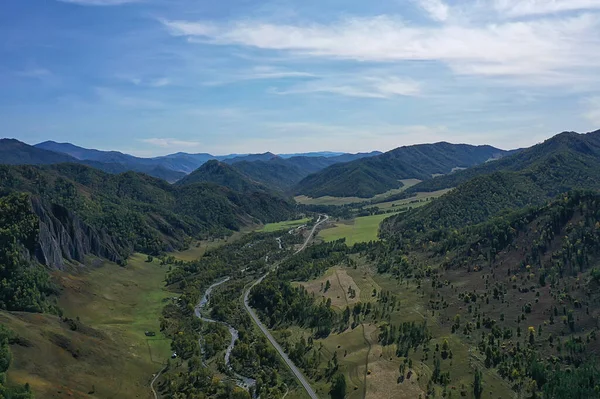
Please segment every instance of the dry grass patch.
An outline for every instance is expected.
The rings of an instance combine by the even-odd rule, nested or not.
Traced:
[[[334,267],[326,272],[324,276],[318,279],[307,282],[296,283],[302,286],[310,293],[314,294],[316,298],[326,299],[331,299],[332,306],[342,309],[349,305],[353,305],[361,300],[361,291],[358,285],[345,269],[338,267]],[[348,293],[350,286],[355,292],[355,296],[351,298]],[[328,280],[330,284],[330,288],[324,292]]]

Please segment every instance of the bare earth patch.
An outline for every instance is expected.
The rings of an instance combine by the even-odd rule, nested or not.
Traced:
[[[352,305],[360,301],[361,294],[360,289],[352,277],[348,274],[346,270],[338,267],[334,267],[327,272],[324,276],[318,279],[307,282],[297,283],[303,286],[308,292],[314,294],[316,298],[320,298],[331,299],[332,306],[342,309],[349,305]],[[328,280],[331,285],[327,292],[323,292]],[[350,287],[354,290],[355,294],[352,298],[348,292]]]
[[[369,369],[370,373],[367,377],[367,390],[366,399],[373,399],[389,398],[410,399],[418,398],[420,394],[425,396],[417,381],[417,375],[413,372],[410,380],[406,380],[402,383],[396,383],[399,376],[399,362],[395,359],[391,361],[389,357],[383,354],[383,348],[379,345],[373,345],[369,363]]]

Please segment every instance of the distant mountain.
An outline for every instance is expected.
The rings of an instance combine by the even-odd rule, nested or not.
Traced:
[[[406,215],[399,215],[386,222],[386,231],[401,232],[406,236],[412,233],[441,229],[453,229],[482,222],[489,218],[517,208],[539,205],[551,198],[571,190],[600,190],[600,130],[587,134],[579,134],[572,132],[562,133],[542,143],[521,151],[511,156],[451,175],[440,177],[424,183],[418,190],[456,185],[456,188],[432,203]]]
[[[222,162],[229,164],[233,164],[238,162],[242,162],[247,161],[245,162],[264,161],[269,161],[273,159],[278,157],[278,156],[270,152],[259,154],[251,154],[239,156],[228,158],[223,159]]]
[[[294,189],[294,193],[315,197],[330,196],[345,197],[354,196],[366,198],[400,187],[400,179],[414,178],[424,180],[431,179],[434,174],[447,174],[456,168],[466,168],[483,163],[493,158],[501,157],[507,152],[490,146],[474,146],[463,144],[453,144],[443,142],[434,144],[427,144],[401,147],[383,154],[334,165],[303,179]]]
[[[547,174],[547,168],[554,169],[554,165],[566,158],[584,159],[592,164],[596,164],[600,156],[600,130],[586,134],[580,134],[573,132],[563,132],[535,146],[515,152],[509,152],[509,156],[493,162],[489,162],[475,167],[426,181],[410,188],[407,192],[434,191],[441,189],[455,187],[475,177],[499,171],[523,171],[531,169],[531,174],[540,173],[542,177]],[[561,176],[569,177],[565,171],[570,170],[577,175],[581,174],[576,166],[565,165],[565,169],[556,171]]]
[[[323,152],[316,152],[300,153],[282,154],[278,154],[279,157],[286,159],[286,158],[299,157],[333,157],[347,154],[342,152],[341,152],[321,151]]]
[[[34,165],[43,164],[50,164],[70,162],[78,162],[75,158],[66,154],[54,152],[45,149],[37,148],[21,142],[15,139],[0,139],[0,164],[10,164],[14,165],[23,164],[30,164]]]
[[[326,157],[330,160],[335,161],[335,163],[349,162],[360,159],[372,157],[377,156],[383,154],[382,152],[378,151],[375,151],[367,153],[362,153],[348,154],[350,153],[335,155],[337,156],[332,156]]]
[[[268,190],[265,186],[253,181],[232,166],[212,159],[204,164],[195,171],[185,177],[175,184],[182,186],[198,183],[211,183],[219,185],[241,193],[262,192],[267,192]]]

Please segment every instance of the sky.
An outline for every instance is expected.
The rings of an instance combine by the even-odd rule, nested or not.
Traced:
[[[385,151],[404,145],[443,141],[474,144],[489,144],[505,149],[530,146],[562,131],[586,132],[600,129],[600,0],[218,0],[2,0],[0,7],[0,127],[2,134],[32,144],[47,140],[72,143],[89,148],[113,149],[141,156],[162,155],[180,151],[219,154],[261,152],[289,153],[326,150],[352,152]]]

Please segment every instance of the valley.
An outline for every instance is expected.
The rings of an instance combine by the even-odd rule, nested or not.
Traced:
[[[253,180],[227,162],[209,161],[175,185],[135,172],[109,174],[81,164],[5,165],[0,168],[1,271],[4,290],[0,294],[1,343],[10,360],[6,369],[7,387],[30,397],[236,398],[449,398],[592,397],[600,382],[594,359],[597,354],[598,272],[600,265],[600,188],[593,165],[600,157],[595,151],[599,131],[585,135],[561,134],[541,144],[489,162],[433,178],[402,180],[402,187],[357,201],[360,197],[323,197],[296,201],[278,187]]]

